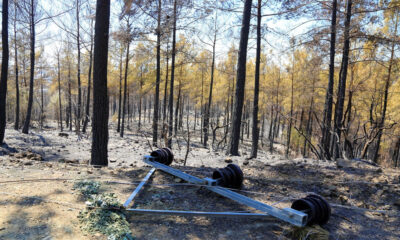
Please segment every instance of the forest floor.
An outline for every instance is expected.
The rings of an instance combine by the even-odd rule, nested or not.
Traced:
[[[67,132],[69,136],[60,136],[54,125],[43,130],[33,129],[28,136],[10,128],[6,130],[6,146],[0,147],[0,239],[107,239],[101,234],[92,235],[81,230],[78,218],[79,211],[85,208],[85,202],[73,188],[75,182],[82,179],[92,179],[101,183],[101,192],[115,193],[119,200],[123,203],[150,168],[142,162],[142,157],[151,151],[148,143],[150,130],[139,134],[127,130],[125,138],[120,138],[114,128],[110,129],[109,152],[110,166],[101,168],[92,167],[87,165],[90,155],[90,138],[81,134],[79,138],[75,133]],[[245,155],[238,157],[227,157],[222,151],[218,152],[201,147],[197,140],[193,138],[186,166],[182,166],[186,150],[186,142],[182,139],[179,146],[175,143],[173,151],[177,160],[171,166],[194,175],[208,178],[216,167],[225,167],[230,160],[241,167],[245,176],[244,187],[238,192],[255,199],[279,207],[289,207],[294,199],[305,197],[310,191],[324,196],[332,205],[332,215],[330,221],[322,227],[329,232],[329,239],[400,239],[400,171],[372,166],[362,162],[344,162],[338,165],[332,162],[298,158],[289,160],[278,154],[270,154],[261,150],[258,158],[247,161]],[[127,214],[127,216],[134,239],[290,239],[289,235],[293,228],[287,224],[275,219],[215,218],[139,215]],[[251,209],[198,187],[182,184],[175,178],[158,170],[134,202],[133,207],[153,209],[194,210],[203,211],[247,211]],[[244,143],[243,152],[249,152],[250,146]]]

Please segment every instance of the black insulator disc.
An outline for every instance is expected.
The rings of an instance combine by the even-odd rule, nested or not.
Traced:
[[[174,158],[174,154],[172,152],[170,148],[163,148],[163,150],[165,150],[168,154],[168,160],[167,165],[169,165],[173,162]]]
[[[237,184],[236,184],[238,181],[238,177],[237,177],[235,172],[232,168],[228,167],[225,168],[225,169],[228,173],[230,177],[229,184],[231,187],[236,188]]]
[[[292,204],[291,208],[296,210],[306,212],[308,215],[307,221],[307,225],[310,225],[314,223],[315,221],[316,211],[317,211],[316,207],[312,202],[305,198],[303,198],[301,199],[295,200]]]
[[[313,221],[313,223],[319,223],[324,214],[323,211],[323,207],[320,205],[319,200],[315,199],[311,197],[307,196],[305,199],[309,201],[314,205],[315,209],[316,209],[315,214]]]
[[[231,168],[235,173],[236,177],[235,179],[236,181],[234,183],[234,187],[236,188],[240,188],[242,186],[243,180],[243,173],[239,166],[235,164],[228,164],[227,168],[228,167]]]
[[[159,149],[162,153],[162,163],[166,165],[168,165],[169,158],[168,156],[168,152],[163,149]]]
[[[331,209],[330,205],[322,196],[315,194],[310,194],[312,195],[308,195],[307,198],[311,198],[316,199],[319,201],[319,205],[321,206],[322,210],[322,215],[319,221],[317,222],[320,224],[326,224],[330,218],[331,214]]]
[[[220,186],[222,186],[226,187],[228,183],[227,183],[226,179],[227,180],[225,175],[223,171],[220,170],[222,169],[218,169],[214,171],[212,175],[212,179],[221,179]]]
[[[160,158],[159,162],[163,164],[165,164],[165,160],[166,156],[165,157],[166,153],[161,149],[156,150],[160,153]]]
[[[325,206],[321,199],[318,198],[312,195],[309,195],[305,198],[308,199],[314,202],[318,207],[317,215],[316,218],[315,222],[317,223],[321,223],[322,220],[326,218],[327,212],[326,214]]]
[[[224,174],[226,179],[226,184],[229,188],[231,186],[234,180],[235,180],[233,175],[232,175],[231,171],[228,170],[227,167],[226,168],[222,168],[221,170]]]
[[[151,152],[150,156],[151,154],[151,156],[157,158],[155,159],[156,161],[161,163],[161,161],[162,155],[161,157],[162,152],[158,150],[154,150],[156,151]]]

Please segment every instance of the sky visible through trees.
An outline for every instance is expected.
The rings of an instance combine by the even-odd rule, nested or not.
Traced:
[[[59,22],[66,26],[73,27],[75,19],[68,14],[63,2],[55,2],[47,0],[42,0],[42,7],[46,13],[51,16],[55,15],[54,19],[55,23],[51,20],[46,22],[41,25],[42,29],[39,31],[38,42],[42,43],[45,50],[45,54],[50,57],[54,56],[54,52],[68,34],[59,27]],[[239,39],[239,34],[241,14],[239,7],[237,11],[227,11],[219,10],[217,20],[219,25],[223,30],[216,47],[218,52],[217,56],[221,60],[228,50],[231,43],[238,43]],[[263,17],[262,24],[265,29],[267,26],[272,30],[277,31],[285,35],[283,38],[288,39],[293,36],[300,35],[307,30],[307,26],[313,23],[303,23],[307,21],[305,17],[299,20],[279,18]],[[272,59],[279,61],[279,53],[288,49],[290,44],[286,41],[281,41],[283,36],[272,34],[267,37],[263,36],[264,40],[268,40],[262,44],[267,44],[271,47],[267,49],[273,53]],[[123,1],[115,0],[111,0],[110,32],[117,31],[120,24],[119,21]],[[203,20],[197,22],[193,22],[191,27],[199,29],[199,36],[194,36],[197,40],[196,45],[202,48],[208,48],[209,46],[198,40],[203,38],[209,35],[206,23],[205,25]],[[255,56],[255,34],[250,38],[249,49],[250,58]],[[277,12],[265,7],[263,10],[265,11],[264,15],[273,14]],[[253,24],[256,24],[255,20],[256,9],[253,9]],[[142,22],[136,23],[140,29],[144,25]],[[185,30],[178,30],[178,34],[185,34]],[[155,41],[155,35],[149,35],[148,37]],[[96,6],[92,0],[91,7],[93,8]],[[284,58],[280,61],[286,61]],[[238,7],[241,6],[237,2]],[[84,31],[89,31],[89,28]]]

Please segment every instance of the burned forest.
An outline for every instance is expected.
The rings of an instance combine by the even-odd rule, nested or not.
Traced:
[[[400,60],[400,1],[394,0],[280,0],[69,0],[1,0],[0,153],[0,239],[93,239],[121,240],[144,239],[351,239],[400,239]]]

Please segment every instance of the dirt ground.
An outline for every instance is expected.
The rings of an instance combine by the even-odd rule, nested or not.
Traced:
[[[121,202],[125,201],[150,168],[141,161],[143,155],[150,153],[146,134],[136,134],[129,131],[125,138],[120,138],[114,130],[110,130],[109,154],[111,162],[110,166],[105,168],[95,168],[85,165],[90,157],[90,139],[85,136],[77,137],[73,132],[67,137],[58,136],[58,131],[50,127],[42,131],[34,131],[28,136],[7,128],[6,147],[0,148],[0,239],[107,239],[99,234],[91,235],[81,231],[77,216],[80,210],[85,208],[85,203],[73,187],[74,182],[80,179],[91,179],[101,182],[101,192],[114,192]],[[355,166],[337,166],[333,163],[300,158],[291,160],[262,151],[259,158],[246,162],[246,156],[227,158],[223,152],[216,152],[193,144],[186,167],[182,163],[186,149],[183,141],[173,149],[176,157],[173,167],[201,177],[210,177],[214,168],[226,166],[228,160],[241,166],[245,176],[244,186],[239,193],[278,207],[289,207],[294,199],[304,197],[310,192],[314,192],[325,197],[332,204],[332,215],[330,221],[323,227],[330,232],[330,239],[400,239],[400,171],[375,167],[362,163]],[[289,224],[273,219],[215,218],[139,215],[127,214],[133,236],[137,239],[288,239],[287,235],[293,229]],[[156,171],[149,183],[135,200],[132,208],[211,211],[247,211],[251,209],[196,186],[188,186],[177,179],[160,171]]]

